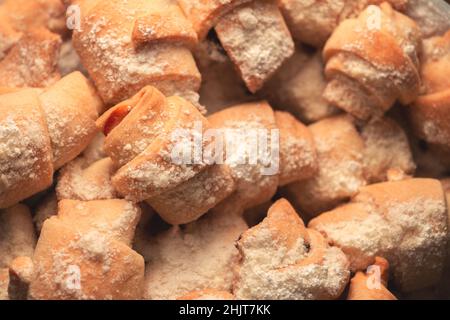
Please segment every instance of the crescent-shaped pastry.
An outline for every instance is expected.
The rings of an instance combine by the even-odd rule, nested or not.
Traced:
[[[330,210],[347,200],[357,193],[360,188],[370,183],[385,181],[395,172],[400,176],[414,172],[415,166],[407,137],[401,127],[392,120],[388,118],[373,120],[367,124],[359,126],[348,116],[341,115],[328,118],[310,125],[309,128],[313,135],[318,155],[318,173],[309,179],[289,185],[284,190],[287,196],[306,218],[316,216],[325,211]]]
[[[81,22],[79,30],[74,30],[73,37],[73,44],[78,53],[83,64],[89,73],[99,91],[102,98],[106,104],[115,104],[135,94],[146,85],[153,85],[168,95],[177,94],[187,98],[198,99],[195,93],[199,88],[201,79],[192,55],[190,49],[196,42],[196,35],[190,23],[186,18],[175,0],[130,0],[126,1],[116,0],[81,0],[74,2],[81,6]]]
[[[372,264],[376,256],[381,256],[387,259],[392,268],[393,281],[396,287],[403,292],[410,292],[436,284],[442,274],[447,248],[447,208],[442,185],[438,180],[430,179],[411,179],[407,180],[375,184],[362,188],[358,194],[354,196],[351,203],[321,215],[310,222],[309,226],[325,235],[327,239],[343,250],[349,258],[352,270],[364,270],[368,265]]]
[[[105,200],[85,202],[70,200],[64,200],[59,203],[58,215],[47,220],[44,224],[38,241],[33,259],[35,274],[31,282],[29,295],[33,299],[138,299],[142,297],[144,270],[144,261],[142,257],[131,249],[131,243],[134,236],[135,229],[140,217],[140,208],[124,200]]]
[[[223,133],[223,140],[227,148],[225,163],[231,168],[233,177],[237,184],[237,190],[228,201],[240,203],[243,208],[250,208],[269,201],[275,193],[279,185],[284,185],[293,181],[303,180],[313,176],[316,171],[316,155],[315,146],[310,132],[303,124],[287,113],[281,112],[274,112],[267,102],[255,102],[234,106],[211,115],[208,119],[212,125]],[[246,161],[253,156],[255,151],[263,152],[264,157]],[[268,145],[261,145],[258,141],[262,136]],[[278,133],[278,138],[275,138],[274,133]]]
[[[294,44],[280,11],[275,1],[271,0],[215,0],[209,1],[179,0],[180,5],[191,22],[200,40],[204,40],[210,30],[214,29],[222,45],[250,91],[254,93],[259,90],[262,86],[294,51]]]
[[[200,1],[190,0],[179,0],[180,5],[188,18],[192,23],[194,29],[198,35],[199,39],[204,39],[209,31],[217,24],[221,17],[222,17],[244,3],[248,3],[254,0],[204,0]]]
[[[386,1],[384,0],[324,0],[279,0],[280,8],[285,18],[293,37],[298,41],[318,48],[323,46],[332,33],[341,21],[359,14],[363,10],[370,4],[379,4]],[[404,9],[409,0],[386,0],[397,9]]]
[[[187,294],[181,297],[177,298],[177,300],[230,300],[235,300],[235,297],[230,293],[226,291],[222,291],[210,289],[206,289],[204,290],[194,291]]]
[[[346,116],[337,116],[322,120],[308,127],[314,138],[318,156],[318,173],[309,179],[292,185],[288,186],[286,190],[288,198],[292,201],[296,207],[300,208],[300,212],[309,216],[314,216],[324,211],[331,209],[338,204],[355,194],[359,188],[367,183],[364,177],[364,164],[363,160],[364,148],[364,141],[360,136],[351,119]]]
[[[316,231],[305,228],[303,222],[289,203],[285,199],[281,199],[270,208],[266,219],[258,225],[250,229],[243,234],[237,244],[241,257],[240,263],[236,276],[233,292],[237,299],[253,300],[276,299],[302,300],[309,299],[337,299],[345,289],[350,276],[348,260],[340,249],[328,245],[324,237]]]
[[[384,258],[376,257],[373,265],[369,266],[369,268],[365,273],[360,271],[351,279],[347,300],[397,300],[395,296],[387,289],[389,263]]]
[[[81,73],[76,72],[65,77],[50,87],[44,90],[25,89],[6,94],[0,95],[0,144],[3,148],[0,152],[0,208],[6,208],[50,186],[52,181],[53,172],[82,152],[96,133],[95,121],[101,102],[90,83]]]
[[[408,109],[412,126],[417,136],[429,143],[443,146],[448,149],[450,145],[450,81],[448,75],[450,71],[450,30],[444,36],[427,39],[423,42],[423,49],[421,69],[421,73],[425,92],[415,100],[413,104]]]
[[[388,3],[384,3],[379,6],[370,6],[360,14],[358,18],[345,20],[337,27],[326,44],[323,53],[326,66],[325,71],[328,83],[323,96],[332,104],[360,119],[367,120],[373,117],[381,117],[398,100],[403,104],[408,104],[415,100],[419,91],[420,84],[419,65],[418,55],[420,46],[420,33],[414,21],[396,11]]]
[[[113,185],[120,194],[133,201],[147,200],[166,221],[172,224],[184,224],[195,220],[228,196],[234,191],[234,182],[227,167],[207,163],[201,155],[198,160],[191,157],[193,152],[203,153],[205,149],[214,145],[214,141],[203,139],[204,135],[211,127],[208,120],[189,102],[179,97],[166,97],[155,88],[147,86],[132,98],[121,103],[106,112],[97,122],[98,127],[106,134],[105,151],[111,158],[115,166],[119,168],[112,178]],[[187,153],[189,159],[184,159]]]
[[[188,294],[192,291],[211,289],[230,292],[232,287],[233,277],[233,271],[237,264],[238,254],[235,244],[241,233],[248,228],[242,217],[242,211],[238,205],[230,204],[231,206],[216,208],[196,221],[189,224],[182,228],[176,226],[151,238],[145,247],[143,255],[147,260],[145,285],[146,289],[145,298],[154,300],[167,299],[175,299],[181,296]]]

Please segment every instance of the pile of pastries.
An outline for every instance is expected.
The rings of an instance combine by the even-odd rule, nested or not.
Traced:
[[[259,300],[346,299],[351,300],[450,299],[450,5],[442,0],[21,0],[0,0],[0,299],[114,299]],[[205,136],[210,129],[222,133],[221,140],[245,147],[255,143],[244,133],[253,130],[276,132],[276,170],[268,173],[264,160],[238,162],[216,161],[177,162],[170,156],[179,144],[173,138],[174,131],[194,131]],[[200,154],[219,147],[219,140],[200,141]],[[239,147],[226,154],[239,159]]]

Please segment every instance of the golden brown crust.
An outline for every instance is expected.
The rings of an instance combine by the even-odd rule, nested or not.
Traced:
[[[3,154],[0,160],[0,208],[6,208],[50,186],[52,182],[53,170],[53,164],[51,142],[45,117],[37,91],[27,89],[22,91],[3,95],[0,96],[0,142],[3,146]]]
[[[192,29],[184,16],[177,8],[176,0],[159,0],[155,1],[135,0],[126,1],[112,0],[99,0],[94,3],[90,4],[90,0],[84,0],[80,2],[82,9],[82,16],[81,29],[74,32],[73,40],[74,46],[80,56],[81,60],[95,83],[103,100],[108,104],[117,103],[133,95],[146,85],[153,85],[168,95],[178,94],[190,97],[197,91],[200,85],[200,76],[191,53],[185,43],[191,44],[195,39]],[[172,28],[167,30],[160,27],[162,21]]]
[[[106,133],[105,150],[118,168],[112,180],[113,185],[119,193],[134,201],[147,200],[166,221],[175,225],[194,221],[232,193],[235,187],[228,168],[208,163],[203,159],[191,159],[193,133],[201,137],[200,144],[195,146],[201,148],[202,153],[207,147],[211,147],[216,142],[203,139],[205,132],[211,127],[208,120],[189,102],[179,97],[166,97],[154,87],[145,87],[138,94],[107,111],[97,122],[98,127]],[[189,160],[184,158],[188,149]],[[180,162],[173,157],[181,157]]]
[[[44,28],[56,33],[61,34],[65,32],[65,17],[64,6],[60,0],[38,0],[34,1],[22,0],[4,0],[0,5],[0,59],[1,59],[21,37],[34,30]]]
[[[183,10],[192,23],[195,30],[201,40],[205,38],[210,29],[214,27],[221,17],[228,13],[240,5],[246,3],[253,1],[251,0],[204,0],[200,1],[184,0],[179,0],[180,5]]]
[[[326,64],[326,75],[329,81],[324,93],[325,98],[331,103],[361,119],[366,120],[372,117],[379,117],[390,108],[398,98],[404,104],[410,104],[417,96],[420,85],[420,78],[418,68],[418,56],[420,45],[420,33],[415,23],[407,17],[397,12],[387,3],[384,3],[379,6],[370,6],[355,19],[349,19],[342,22],[336,29],[326,44],[323,53]]]
[[[46,116],[49,133],[52,143],[53,159],[55,170],[72,160],[86,148],[97,132],[95,121],[103,105],[93,86],[90,81],[83,76],[80,72],[73,72],[63,78],[52,86],[46,89],[40,96],[41,103]]]
[[[142,297],[142,288],[144,272],[144,259],[130,248],[135,228],[141,214],[137,207],[123,200],[109,200],[86,202],[64,200],[60,202],[58,216],[48,219],[44,224],[33,258],[36,272],[30,287],[30,297],[34,299],[138,299]]]
[[[342,20],[356,16],[370,4],[375,4],[379,5],[383,2],[388,2],[398,10],[404,10],[408,0],[360,0],[356,1],[350,0],[327,0],[323,1],[319,0],[279,0],[280,7],[292,34],[296,40],[313,46],[318,48],[322,47],[337,26]]]
[[[442,187],[439,181],[431,179],[411,179],[400,181],[388,182],[375,184],[362,188],[349,204],[323,214],[311,221],[309,227],[318,230],[337,246],[343,250],[349,258],[352,270],[362,270],[372,263],[377,255],[385,257],[389,262],[392,268],[393,278],[396,287],[403,292],[410,292],[436,284],[440,277],[443,269],[446,252],[446,241],[448,229],[447,222],[447,209]],[[427,261],[426,265],[420,261]]]

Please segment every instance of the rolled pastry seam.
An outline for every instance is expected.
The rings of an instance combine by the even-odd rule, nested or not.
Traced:
[[[227,148],[225,163],[230,167],[234,178],[237,184],[237,190],[229,201],[236,201],[242,205],[244,209],[255,207],[270,200],[279,185],[284,185],[294,181],[304,180],[312,177],[316,172],[317,167],[315,146],[312,136],[307,127],[286,112],[274,112],[267,102],[258,102],[239,105],[223,110],[212,115],[208,118],[213,126],[223,131],[223,140]],[[258,152],[263,151],[255,161],[251,160],[252,154],[257,148]],[[259,141],[254,141],[254,135],[258,135]],[[263,146],[261,139],[268,144]]]
[[[313,217],[324,211],[332,209],[337,205],[353,196],[360,188],[366,184],[364,168],[364,152],[365,148],[364,141],[359,134],[351,119],[347,116],[342,115],[324,119],[308,127],[313,135],[317,152],[318,171],[316,175],[307,180],[289,185],[285,190],[289,199],[294,203],[295,207],[300,208],[300,213],[309,217]]]
[[[49,219],[45,222],[38,242],[33,260],[36,272],[30,286],[30,298],[36,299],[142,299],[142,288],[144,274],[144,261],[142,257],[130,248],[133,235],[140,216],[139,208],[124,200],[106,200],[86,202],[68,200],[64,200],[59,203],[59,210],[58,215]]]
[[[106,130],[111,122],[117,122],[115,127],[110,131],[105,140],[105,151],[120,168],[113,178],[113,183],[119,193],[135,201],[142,201],[167,191],[192,178],[201,171],[206,168],[206,164],[202,161],[198,164],[191,165],[182,163],[176,164],[173,158],[173,154],[178,143],[186,143],[190,141],[182,141],[183,130],[195,129],[196,125],[201,127],[197,134],[202,135],[209,127],[207,121],[193,105],[184,99],[176,97],[165,98],[159,91],[151,87],[145,87],[137,95],[138,99],[136,104],[124,103],[129,110],[122,113],[124,105],[120,104],[107,112],[97,122],[98,127],[108,134]],[[140,138],[134,144],[130,144],[126,138],[122,142],[118,135],[122,136],[124,132]],[[150,96],[154,90],[161,98],[155,104],[152,99],[146,98],[148,92]],[[149,114],[156,116],[148,121]],[[123,118],[118,118],[117,113],[121,114]],[[120,152],[114,152],[117,148]]]
[[[317,147],[318,159],[318,174],[302,183],[295,183],[285,188],[286,196],[307,216],[316,216],[325,211],[333,209],[337,205],[344,202],[356,194],[361,187],[367,184],[385,181],[396,176],[400,179],[409,174],[414,173],[415,165],[406,134],[396,122],[388,118],[374,119],[367,123],[360,124],[355,122],[348,116],[336,116],[318,122],[310,126]]]
[[[228,205],[216,207],[199,219],[183,227],[176,226],[149,239],[143,254],[147,261],[145,285],[146,289],[145,298],[158,300],[165,299],[175,299],[190,293],[195,290],[211,290],[231,292],[233,280],[233,271],[238,262],[238,252],[235,246],[235,242],[248,227],[243,219],[240,207],[225,201]]]
[[[249,90],[253,93],[261,89],[264,84],[275,72],[283,63],[287,59],[294,54],[295,46],[288,29],[280,12],[275,1],[269,0],[261,0],[248,3],[236,8],[231,12],[221,18],[215,28],[221,43],[236,67]]]
[[[364,164],[365,178],[369,184],[379,182],[390,180],[398,180],[414,173],[416,168],[412,153],[406,133],[403,130],[394,120],[384,117],[384,118],[373,120],[368,123],[363,125],[359,128],[360,134],[365,143],[364,154]]]
[[[40,96],[42,107],[45,113],[50,137],[52,142],[54,168],[57,170],[80,154],[89,144],[97,132],[95,122],[98,117],[98,111],[102,106],[102,102],[97,94],[95,89],[88,79],[79,72],[73,72],[63,78],[52,86],[46,89]]]
[[[82,16],[80,30],[75,30],[73,36],[73,43],[83,63],[97,87],[102,98],[107,104],[116,104],[136,94],[139,90],[147,85],[152,85],[156,87],[167,95],[181,95],[187,98],[198,99],[195,93],[200,87],[201,78],[189,48],[195,43],[195,33],[186,18],[179,9],[175,0],[159,0],[155,1],[135,0],[125,2],[117,0],[99,0],[92,4],[90,0],[81,0]]]
[[[404,104],[408,104],[416,98],[420,84],[420,76],[418,70],[418,54],[420,46],[420,33],[413,21],[392,9],[388,3],[384,3],[379,6],[370,6],[355,19],[349,19],[342,22],[336,29],[326,44],[323,53],[326,64],[325,72],[329,83],[323,95],[329,102],[363,120],[367,120],[373,117],[379,117],[391,107],[397,99]],[[375,9],[379,17],[379,25],[375,26],[371,23]]]
[[[178,300],[235,300],[235,297],[229,292],[210,289],[206,289],[204,290],[194,291],[180,297],[176,299]]]
[[[237,244],[241,257],[233,291],[237,299],[337,299],[343,291],[349,279],[348,261],[340,249],[329,246],[324,238],[318,232],[305,228],[303,222],[289,203],[284,198],[274,204],[269,211],[267,217],[263,222],[247,231],[242,235]],[[328,276],[322,276],[322,272]]]
[[[431,179],[410,179],[406,180],[374,184],[363,188],[353,199],[351,203],[321,215],[310,222],[309,227],[317,230],[345,252],[350,261],[352,270],[363,270],[372,263],[376,256],[384,256],[391,265],[394,284],[401,292],[409,292],[437,284],[442,272],[446,253],[447,234],[448,230],[447,221],[447,210],[442,186],[439,181]],[[419,262],[427,260],[427,265]]]
[[[191,22],[200,40],[203,40],[211,29],[219,22],[220,18],[230,12],[235,8],[243,4],[248,3],[255,0],[214,0],[199,2],[191,0],[179,0],[178,2],[186,15]]]
[[[105,142],[105,150],[119,168],[111,181],[118,192],[133,201],[146,201],[170,224],[184,224],[195,220],[228,196],[234,191],[235,185],[228,168],[206,162],[202,154],[206,148],[214,147],[215,141],[206,139],[205,134],[211,127],[208,120],[189,102],[179,97],[165,97],[155,88],[145,87],[135,96],[111,109],[98,120],[97,124],[107,135]],[[192,143],[201,153],[201,159],[192,159]],[[189,159],[183,159],[187,152]]]
[[[22,32],[39,27],[43,27],[53,32],[60,34],[64,33],[66,30],[65,17],[65,8],[61,1],[57,0],[31,1],[23,0],[3,0],[0,6],[0,15],[7,13],[7,17],[5,23],[9,25],[16,30]],[[10,12],[16,13],[11,16]]]
[[[273,133],[277,131],[274,112],[267,102],[255,102],[234,106],[213,114],[208,117],[209,121],[214,128],[218,129],[222,136],[223,143],[226,147],[226,154],[224,154],[224,162],[231,170],[233,178],[236,182],[237,187],[236,191],[233,195],[233,200],[229,199],[228,201],[234,201],[238,203],[244,208],[250,208],[266,202],[272,198],[276,191],[279,182],[279,148],[273,148],[271,139]],[[259,149],[268,149],[263,151],[269,154],[263,154],[264,157],[258,157],[250,164],[249,158]],[[259,142],[255,139],[259,133],[263,134],[264,141],[267,145],[258,146]],[[270,169],[278,169],[274,172]]]
[[[408,110],[412,125],[415,133],[422,139],[430,143],[450,147],[450,128],[448,115],[450,107],[450,82],[447,76],[450,71],[450,30],[443,37],[436,37],[424,40],[422,58],[421,73],[424,84],[424,88],[425,92],[417,98]]]
[[[32,257],[36,243],[36,237],[33,223],[30,211],[26,205],[19,204],[4,210],[0,210],[0,223],[2,230],[2,236],[0,240],[0,252],[2,252],[0,259],[0,268],[9,268],[12,262],[19,257]]]
[[[51,185],[54,168],[50,138],[44,112],[37,92],[31,89],[27,89],[23,91],[0,95],[0,143],[2,147],[2,157],[0,157],[0,208],[7,208],[32,195],[47,188]]]
[[[59,35],[53,33],[43,28],[28,30],[12,47],[0,62],[0,86],[17,87],[45,87],[54,83],[60,79],[60,75],[57,66],[61,43],[61,39]]]
[[[389,264],[387,260],[376,256],[374,265],[371,265],[366,272],[359,271],[351,280],[347,300],[397,300],[395,296],[387,289],[387,285],[389,269]]]

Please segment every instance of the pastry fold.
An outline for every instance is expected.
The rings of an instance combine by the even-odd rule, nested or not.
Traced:
[[[351,280],[347,300],[397,300],[395,296],[387,289],[387,285],[389,273],[389,264],[386,259],[379,257],[375,257],[375,263],[365,272],[359,271]]]
[[[340,249],[329,246],[325,238],[317,231],[306,228],[296,212],[285,199],[281,199],[270,208],[266,218],[258,225],[250,229],[243,234],[237,244],[241,257],[235,280],[234,293],[237,299],[255,299],[259,300],[270,299],[308,300],[313,299],[337,299],[344,290],[350,276],[348,260]]]
[[[77,2],[81,7],[82,18],[80,29],[73,32],[73,44],[79,55],[83,64],[89,73],[97,87],[102,98],[107,104],[115,104],[135,94],[143,87],[151,84],[168,95],[178,94],[196,100],[195,93],[199,88],[201,79],[189,48],[196,44],[196,35],[190,23],[186,18],[175,0],[156,0],[152,1],[140,0],[123,1],[119,0],[99,0],[91,3],[91,0],[81,0]]]
[[[227,167],[209,163],[202,156],[205,149],[214,147],[215,139],[204,139],[204,135],[211,127],[208,120],[189,102],[182,98],[174,96],[167,98],[155,88],[147,86],[133,97],[117,105],[108,111],[98,120],[97,125],[107,136],[105,142],[105,151],[118,169],[111,181],[116,190],[128,199],[135,201],[147,201],[170,224],[184,224],[195,220],[228,196],[234,191],[235,185]]]
[[[419,62],[418,58],[421,36],[416,24],[409,18],[395,11],[388,3],[384,3],[379,6],[370,6],[360,14],[358,18],[345,20],[337,27],[326,44],[322,54],[326,63],[325,72],[328,82],[323,96],[332,104],[360,119],[365,120],[375,117],[381,117],[398,100],[403,104],[408,104],[416,99],[420,87]]]
[[[409,292],[425,288],[436,284],[439,280],[443,270],[447,247],[447,207],[442,186],[438,180],[420,178],[374,184],[363,188],[352,199],[351,203],[322,214],[310,222],[309,227],[321,232],[326,238],[344,251],[348,257],[353,271],[363,270],[373,262],[376,256],[381,256],[387,259],[392,268],[393,281],[396,287],[403,292]]]
[[[317,165],[317,158],[315,146],[311,133],[302,123],[289,114],[284,112],[274,111],[267,102],[255,102],[234,106],[213,114],[207,118],[215,128],[219,129],[223,136],[222,140],[227,147],[225,162],[231,169],[232,175],[237,184],[237,190],[228,201],[238,202],[243,208],[250,208],[269,201],[275,193],[279,185],[284,185],[293,181],[305,180],[311,177],[316,173]],[[258,155],[257,159],[251,159],[256,151]]]
[[[145,285],[146,290],[145,297],[152,300],[171,299],[176,299],[181,296],[189,295],[181,299],[193,299],[191,291],[208,290],[231,292],[233,282],[234,270],[238,262],[238,253],[235,244],[242,232],[249,228],[242,217],[242,211],[238,206],[231,204],[226,207],[215,208],[199,219],[181,228],[177,226],[150,238],[142,247],[143,254],[147,262]],[[209,295],[206,291],[200,295]]]
[[[52,185],[53,172],[77,156],[85,148],[96,133],[95,121],[102,104],[91,84],[81,73],[75,72],[65,77],[50,87],[44,90],[32,89],[23,89],[0,95],[0,144],[5,145],[0,154],[0,208],[6,208]]]
[[[387,1],[397,9],[404,9],[409,0],[360,0],[356,1],[352,0],[278,0],[280,8],[285,18],[293,37],[298,41],[319,48],[323,46],[339,23],[346,19],[351,18],[356,16],[370,4],[378,4]]]

